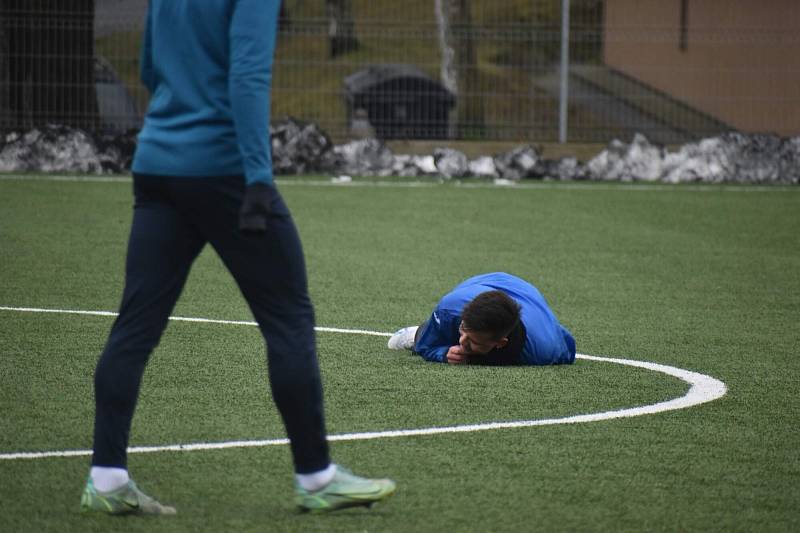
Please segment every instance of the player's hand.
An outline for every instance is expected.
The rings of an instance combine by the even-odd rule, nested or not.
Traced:
[[[446,356],[448,364],[467,364],[469,361],[469,357],[463,350],[460,345],[456,345],[449,348]]]
[[[239,227],[240,231],[246,234],[260,234],[266,231],[268,218],[271,211],[272,200],[276,192],[275,186],[264,183],[255,183],[247,186],[241,208],[239,214]]]

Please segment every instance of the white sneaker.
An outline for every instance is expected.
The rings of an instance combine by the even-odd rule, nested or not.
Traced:
[[[403,328],[394,333],[387,343],[388,348],[395,350],[411,350],[414,348],[415,340],[415,336],[419,326],[412,326]]]

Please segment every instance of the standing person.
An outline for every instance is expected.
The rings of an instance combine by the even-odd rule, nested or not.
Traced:
[[[569,364],[574,362],[576,351],[575,341],[571,333],[559,323],[543,296],[534,286],[520,278],[503,272],[496,272],[471,277],[457,286],[440,300],[430,317],[422,326],[401,328],[388,341],[388,348],[412,350],[428,361],[454,364],[527,365]]]
[[[129,432],[145,365],[161,336],[195,258],[209,242],[234,277],[259,326],[267,345],[269,377],[273,396],[287,431],[296,476],[295,502],[305,510],[328,510],[382,501],[395,492],[393,480],[361,478],[330,462],[324,424],[323,397],[315,344],[313,308],[307,290],[306,270],[300,240],[289,212],[273,182],[269,135],[271,73],[280,0],[150,0],[141,58],[141,77],[152,96],[133,162],[134,213],[127,254],[125,287],[119,312],[95,371],[96,416],[91,471],[81,499],[81,510],[111,513],[175,514],[175,509],[144,494],[130,478],[127,467]]]

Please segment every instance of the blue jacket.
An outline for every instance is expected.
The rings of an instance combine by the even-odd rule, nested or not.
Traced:
[[[272,183],[272,167],[269,132],[271,77],[280,0],[150,0],[141,52],[141,79],[152,95],[138,143],[132,169],[135,173],[194,177],[244,175],[248,184],[256,182]]]
[[[428,361],[446,362],[446,354],[450,347],[458,344],[461,313],[464,306],[481,293],[493,290],[500,290],[516,301],[521,306],[521,321],[525,329],[525,336],[519,364],[535,365],[566,364],[574,362],[576,351],[575,341],[570,332],[559,323],[541,293],[531,284],[515,276],[500,271],[476,276],[464,281],[443,297],[433,311],[429,320],[422,326],[414,350]]]

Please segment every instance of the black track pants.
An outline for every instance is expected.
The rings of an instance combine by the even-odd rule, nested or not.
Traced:
[[[195,178],[134,175],[135,205],[126,261],[125,286],[120,310],[96,369],[95,380],[96,408],[93,465],[126,467],[129,434],[143,372],[150,355],[157,345],[194,261],[206,243],[211,244],[235,279],[258,324],[267,344],[269,377],[274,400],[283,419],[289,439],[296,472],[307,473],[325,468],[329,462],[324,423],[322,391],[315,344],[313,307],[308,295],[305,262],[299,237],[288,210],[280,195],[276,195],[267,233],[258,237],[246,236],[238,232],[238,213],[244,192],[243,177]]]

